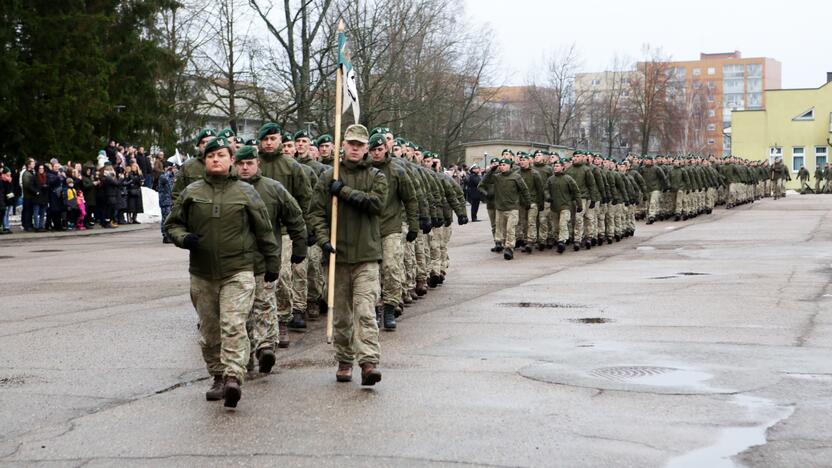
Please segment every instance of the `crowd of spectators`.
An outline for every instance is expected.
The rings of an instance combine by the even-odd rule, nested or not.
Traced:
[[[7,166],[0,160],[0,212],[3,216],[0,234],[11,234],[10,216],[20,213],[22,230],[26,232],[85,230],[99,226],[103,228],[115,228],[123,224],[138,224],[137,215],[143,211],[141,187],[156,188],[159,178],[169,165],[162,152],[152,155],[145,154],[144,148],[111,141],[105,149],[101,150],[94,161],[81,162],[67,161],[64,165],[55,158],[48,161],[38,161],[30,157],[19,170]]]

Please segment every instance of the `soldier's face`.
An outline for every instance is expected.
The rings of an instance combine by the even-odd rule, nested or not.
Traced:
[[[526,169],[529,167],[529,160],[527,159],[520,159],[519,164],[521,168]]]
[[[199,153],[201,154],[204,152],[204,148],[206,143],[216,137],[209,136],[205,136],[207,137],[202,138],[197,146],[198,148]]]
[[[507,163],[500,163],[499,168],[500,172],[502,172],[504,173],[509,171],[511,166]]]
[[[392,151],[395,141],[394,135],[389,132],[385,134],[385,136],[386,146],[388,151]]]
[[[352,162],[356,162],[360,161],[367,152],[368,144],[355,141],[345,141],[343,145],[345,156],[345,160]]]
[[[294,156],[296,152],[295,143],[292,141],[288,141],[283,144],[282,149],[282,154],[286,156],[293,157],[295,157]]]
[[[318,148],[314,146],[310,146],[308,152],[308,156],[309,154],[310,158],[317,161],[319,158],[319,153]]]
[[[220,148],[220,149],[213,151],[205,156],[206,173],[210,175],[228,175],[232,160],[231,154],[227,148]]]
[[[370,154],[373,160],[373,161],[380,162],[384,160],[386,153],[386,146],[382,145],[374,148],[370,150]]]
[[[322,157],[331,158],[332,154],[333,143],[329,142],[325,142],[327,143],[320,143],[318,148],[321,156]]]
[[[402,148],[399,146],[393,146],[392,150],[393,154],[397,157],[401,157],[402,153]]]
[[[559,163],[556,163],[554,166],[554,171],[555,173],[559,173],[563,171],[563,165]]]
[[[257,171],[259,167],[259,160],[255,158],[256,159],[248,159],[240,160],[236,161],[234,165],[236,170],[239,177],[243,179],[248,179],[256,175]]]
[[[281,136],[276,133],[274,134],[266,135],[260,141],[260,147],[262,151],[266,152],[271,153],[276,151],[281,142]]]
[[[297,154],[305,154],[309,151],[309,147],[310,143],[309,139],[305,137],[295,139],[295,146]]]

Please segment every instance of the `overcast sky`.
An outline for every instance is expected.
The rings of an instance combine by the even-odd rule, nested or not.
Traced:
[[[782,62],[782,84],[784,88],[817,87],[824,83],[827,71],[832,72],[832,0],[794,0],[774,2],[770,0],[689,0],[685,1],[651,0],[465,0],[467,17],[475,24],[490,24],[499,52],[500,61],[505,65],[505,84],[523,84],[531,65],[540,62],[545,51],[566,47],[575,42],[582,58],[584,71],[600,71],[607,68],[615,54],[637,59],[644,43],[659,47],[674,60],[696,60],[701,52],[723,52],[739,50],[743,57],[770,57]]]

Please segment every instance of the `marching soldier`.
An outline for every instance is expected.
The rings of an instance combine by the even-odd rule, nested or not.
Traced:
[[[499,165],[499,172],[493,176],[493,184],[496,225],[495,238],[495,252],[503,252],[505,260],[512,260],[514,248],[516,247],[516,231],[520,206],[528,208],[532,202],[528,189],[521,176],[516,172],[512,170],[512,160],[508,158],[502,158]]]
[[[205,145],[203,180],[192,183],[182,191],[165,223],[166,230],[176,246],[190,250],[191,298],[199,316],[202,354],[214,383],[205,396],[210,401],[224,399],[226,407],[236,407],[241,395],[241,385],[245,377],[250,345],[246,330],[246,322],[253,305],[256,284],[254,274],[255,251],[263,256],[265,267],[264,279],[272,281],[277,278],[279,249],[273,233],[267,208],[255,189],[250,185],[230,177],[232,157],[228,142],[223,138],[216,138]]]
[[[519,221],[517,239],[518,245],[525,253],[531,253],[534,245],[538,243],[537,231],[538,225],[538,211],[544,206],[545,200],[545,186],[544,181],[539,172],[531,167],[531,162],[527,155],[523,154],[519,159],[520,175],[528,189],[531,202],[528,208],[521,206],[519,212]],[[538,246],[539,250],[544,250],[542,241]]]
[[[792,180],[788,170],[783,163],[781,158],[777,157],[775,163],[771,168],[771,174],[770,178],[774,186],[774,199],[776,200],[781,197],[785,197],[784,182]]]
[[[575,180],[564,172],[563,163],[559,161],[554,163],[553,174],[547,181],[546,193],[550,208],[550,216],[558,230],[552,234],[557,241],[557,251],[560,255],[565,251],[566,243],[570,236],[570,217],[573,210],[580,214],[583,209],[580,194],[580,190]]]
[[[332,196],[338,197],[338,214],[337,250],[335,272],[334,297],[334,314],[335,356],[338,362],[336,381],[351,382],[354,363],[357,359],[362,371],[362,385],[374,385],[383,378],[379,369],[380,350],[375,308],[379,293],[379,262],[382,258],[380,219],[387,196],[387,183],[384,174],[371,166],[367,153],[369,136],[366,128],[361,125],[350,125],[344,135],[344,159],[340,169],[340,179],[334,180],[332,170],[328,170],[320,177],[315,190],[314,202],[309,216],[318,243],[329,262],[336,248],[330,242]]]
[[[815,193],[818,194],[822,193],[822,183],[824,176],[824,169],[822,165],[817,165],[814,175],[815,181]]]
[[[579,204],[581,211],[575,210],[573,226],[574,251],[579,250],[582,244],[586,249],[591,249],[591,233],[595,230],[593,214],[588,210],[593,210],[600,197],[595,182],[595,178],[590,168],[585,164],[586,160],[583,152],[578,152],[573,155],[571,166],[565,170],[567,175],[570,175],[575,181],[580,189],[581,199]],[[581,213],[580,217],[577,213]]]
[[[801,193],[804,194],[811,190],[809,186],[808,181],[810,177],[810,173],[805,167],[804,165],[801,165],[797,177],[801,184]]]

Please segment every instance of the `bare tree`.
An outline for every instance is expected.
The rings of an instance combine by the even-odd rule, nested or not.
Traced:
[[[629,88],[628,111],[630,122],[640,144],[640,152],[644,155],[650,151],[651,145],[663,130],[662,126],[669,122],[673,105],[668,99],[674,84],[674,79],[668,57],[663,56],[660,49],[654,49],[646,45],[643,50],[643,60],[638,63],[629,80]]]
[[[541,124],[546,141],[551,144],[560,145],[565,143],[566,137],[577,122],[577,118],[586,102],[589,96],[586,92],[576,89],[575,82],[575,77],[580,65],[580,59],[574,44],[567,48],[553,52],[544,58],[543,64],[544,74],[542,78],[532,77],[528,86],[528,99],[532,104]]]

